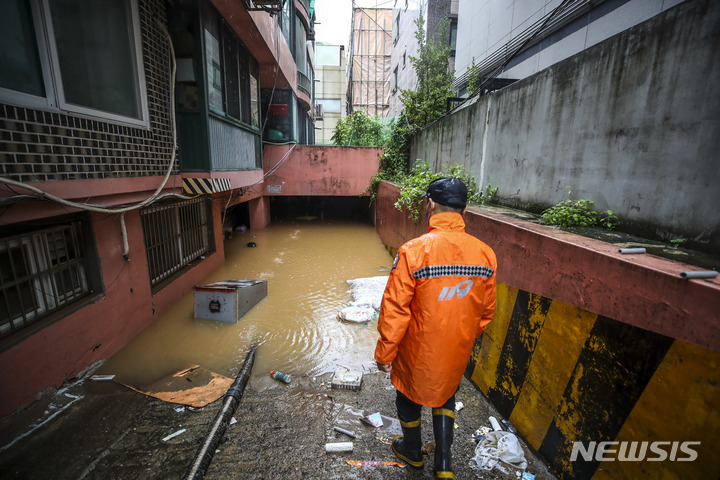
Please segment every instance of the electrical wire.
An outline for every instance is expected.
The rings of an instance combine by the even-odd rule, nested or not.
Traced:
[[[263,178],[256,182],[246,187],[245,189],[241,190],[239,196],[241,196],[248,192],[251,188],[260,183],[264,181],[268,176],[272,174],[289,158],[290,154],[298,144],[295,142],[280,143],[266,142],[262,142],[277,145],[292,145],[292,147],[288,150],[277,164],[271,168],[268,172],[264,173]]]

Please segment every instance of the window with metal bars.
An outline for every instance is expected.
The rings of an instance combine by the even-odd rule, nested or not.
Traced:
[[[212,235],[211,206],[210,201],[203,197],[199,197],[194,199],[149,207],[141,210],[142,226],[151,284],[154,287],[178,272],[200,256],[214,250],[214,240]]]
[[[0,237],[0,338],[4,338],[47,317],[65,307],[88,297],[92,292],[100,289],[100,277],[94,248],[88,248],[89,220],[77,220],[30,231],[32,224],[13,226],[22,233]]]

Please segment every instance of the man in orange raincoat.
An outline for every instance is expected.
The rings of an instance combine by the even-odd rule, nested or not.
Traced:
[[[406,243],[399,249],[384,292],[378,320],[379,339],[375,351],[375,359],[381,371],[390,372],[391,380],[397,391],[396,404],[404,435],[393,438],[392,448],[396,456],[415,468],[422,468],[424,464],[421,448],[421,409],[423,405],[432,407],[433,429],[436,445],[434,464],[435,478],[455,478],[451,464],[451,446],[453,438],[455,395],[468,363],[476,337],[480,336],[493,317],[496,301],[496,257],[492,249],[480,240],[466,233],[463,215],[466,211],[467,187],[457,178],[447,177],[434,180],[426,192],[429,223],[428,233]]]

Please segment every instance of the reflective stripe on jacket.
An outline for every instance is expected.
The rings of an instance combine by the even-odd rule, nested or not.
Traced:
[[[465,225],[461,215],[456,213],[439,213],[431,216],[428,233],[406,243],[400,247],[383,296],[378,323],[379,338],[374,359],[380,364],[392,364],[391,381],[396,388],[414,402],[431,407],[440,407],[455,393],[467,366],[475,339],[481,334],[493,317],[496,300],[496,256],[489,246],[464,231]]]

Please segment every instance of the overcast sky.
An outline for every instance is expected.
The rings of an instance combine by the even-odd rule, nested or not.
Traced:
[[[315,14],[316,18],[315,31],[315,41],[348,46],[349,40],[353,0],[315,0]],[[396,0],[355,0],[355,5],[360,7],[375,8],[393,8]]]

